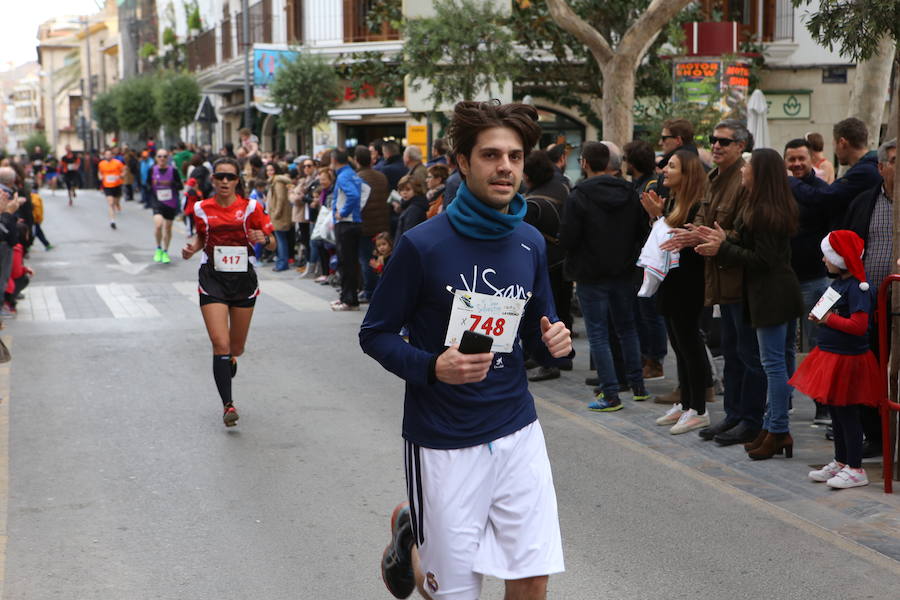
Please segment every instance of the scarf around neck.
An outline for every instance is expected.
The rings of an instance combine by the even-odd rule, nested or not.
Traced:
[[[470,238],[486,240],[498,240],[509,236],[523,220],[527,210],[527,205],[523,196],[517,193],[510,204],[508,213],[504,213],[492,208],[475,197],[468,188],[465,182],[462,182],[455,198],[445,210],[451,223],[458,233]]]

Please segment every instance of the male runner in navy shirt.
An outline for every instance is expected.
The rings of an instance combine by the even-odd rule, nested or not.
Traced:
[[[555,493],[543,435],[527,385],[523,347],[544,366],[552,366],[572,353],[570,332],[556,316],[546,266],[545,240],[537,230],[523,222],[527,203],[517,191],[522,181],[524,159],[540,137],[537,111],[525,104],[462,102],[456,105],[448,133],[465,181],[447,211],[405,233],[396,246],[359,333],[362,349],[406,382],[403,431],[409,503],[399,505],[392,516],[392,539],[382,558],[382,575],[389,590],[396,598],[407,598],[417,586],[424,598],[476,600],[480,595],[483,574],[506,580],[507,597],[526,600],[546,598],[548,576],[564,569]],[[491,354],[461,354],[457,341],[466,328],[494,337]],[[398,335],[405,325],[409,332],[409,344]]]

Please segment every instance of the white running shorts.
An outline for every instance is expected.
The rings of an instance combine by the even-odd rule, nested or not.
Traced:
[[[421,570],[426,575],[425,588],[433,599],[478,600],[484,575],[511,580],[563,572],[564,566],[556,499],[551,470],[541,425],[536,421],[521,429],[488,444],[453,450],[428,449],[406,441],[405,465],[413,529],[419,553]]]

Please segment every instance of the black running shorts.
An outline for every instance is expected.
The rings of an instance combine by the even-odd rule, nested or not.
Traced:
[[[210,263],[201,265],[199,273],[199,289],[201,306],[213,303],[222,303],[230,307],[247,308],[255,306],[256,299],[259,293],[257,277],[252,265],[248,265],[248,271],[244,273],[223,273],[216,271]]]
[[[177,215],[178,211],[175,207],[170,206],[159,201],[155,201],[153,208],[153,215],[161,215],[165,219],[170,221],[175,219]]]
[[[117,198],[122,196],[122,186],[116,186],[114,187],[104,187],[103,190],[105,196],[111,197],[115,197]]]

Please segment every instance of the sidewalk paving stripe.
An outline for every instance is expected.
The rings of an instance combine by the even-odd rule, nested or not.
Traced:
[[[181,281],[177,282],[173,282],[172,284],[180,294],[185,297],[195,305],[199,305],[199,300],[198,285],[197,281]]]
[[[66,315],[58,296],[56,286],[35,286],[27,289],[26,298],[18,304],[18,320],[33,321],[61,321],[66,320]]]
[[[309,293],[301,290],[285,282],[275,281],[269,280],[260,282],[261,297],[268,295],[285,304],[299,311],[305,312],[328,311],[331,309],[326,300]]]
[[[133,285],[121,284],[103,284],[95,286],[98,293],[112,313],[114,318],[146,318],[159,317],[162,315],[151,304],[138,293]]]

